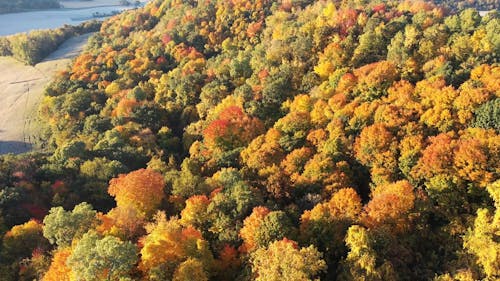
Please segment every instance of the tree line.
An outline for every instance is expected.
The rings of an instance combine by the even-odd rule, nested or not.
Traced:
[[[11,56],[24,63],[30,65],[35,65],[57,49],[60,45],[68,39],[75,36],[98,31],[101,25],[100,21],[88,21],[76,26],[66,25],[60,28],[55,29],[39,30],[30,31],[29,33],[20,33],[4,37],[0,37],[0,56]]]

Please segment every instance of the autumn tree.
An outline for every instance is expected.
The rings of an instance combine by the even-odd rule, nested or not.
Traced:
[[[356,157],[360,160],[361,163],[370,167],[373,176],[372,180],[376,183],[387,181],[395,177],[397,170],[398,143],[396,138],[392,132],[386,128],[383,124],[378,123],[363,129],[359,137],[356,141],[355,146]]]
[[[34,220],[31,220],[23,224],[14,226],[3,236],[2,245],[1,256],[3,260],[11,262],[17,259],[25,258],[31,256],[32,252],[37,248],[43,249],[47,247],[47,241],[42,234],[42,224]]]
[[[71,275],[71,270],[66,263],[68,258],[71,254],[71,248],[63,248],[56,251],[53,256],[52,261],[49,268],[43,277],[42,281],[70,281]]]
[[[386,262],[379,265],[377,254],[373,246],[373,241],[368,231],[364,228],[357,225],[352,225],[348,231],[345,240],[346,244],[350,250],[345,259],[341,264],[341,273],[339,277],[340,280],[398,280],[390,263]]]
[[[398,182],[381,185],[375,188],[372,193],[372,198],[369,203],[365,206],[365,215],[363,219],[366,224],[371,228],[376,228],[382,226],[387,226],[389,230],[396,232],[406,230],[410,225],[410,213],[415,205],[415,196],[413,186],[407,181],[403,180]]]
[[[322,254],[312,245],[308,247],[300,248],[295,241],[290,240],[286,239],[273,242],[266,248],[259,249],[252,254],[251,259],[253,278],[257,280],[318,280],[319,275],[327,268],[326,264],[322,258]]]
[[[229,106],[217,115],[217,119],[209,123],[203,132],[204,139],[204,143],[214,157],[219,159],[218,162],[222,163],[226,162],[224,159],[224,154],[245,146],[255,137],[259,135],[263,130],[263,126],[259,119],[248,116],[239,106]]]
[[[183,227],[177,219],[167,219],[164,213],[158,213],[155,218],[155,221],[146,227],[147,235],[142,238],[141,242],[144,246],[141,250],[141,260],[138,268],[151,278],[160,278],[161,275],[164,278],[172,278],[174,272],[177,267],[190,258],[197,259],[202,262],[203,270],[210,272],[213,261],[213,257],[208,247],[208,243],[203,239],[202,234],[191,226]],[[190,264],[189,262],[178,269],[178,274],[185,274],[185,268]]]
[[[99,216],[101,223],[96,229],[102,234],[111,235],[118,237],[125,240],[130,240],[134,241],[145,232],[144,228],[146,221],[144,214],[139,211],[135,208],[131,206],[122,206],[115,208],[111,209],[108,213]]]
[[[280,240],[286,237],[291,239],[294,234],[293,226],[289,217],[282,211],[271,211],[264,207],[260,206],[254,208],[252,214],[244,220],[244,224],[240,231],[240,235],[243,240],[243,244],[240,249],[245,252],[251,252],[258,248],[265,247],[273,241]]]
[[[344,238],[350,225],[358,221],[362,208],[361,199],[355,190],[351,188],[342,188],[335,193],[329,201],[315,205],[311,210],[304,211],[301,217],[300,224],[300,238],[303,243],[315,245],[319,250],[323,252],[325,260],[329,266],[327,276],[330,278],[336,275],[337,265],[341,257],[347,253],[344,243]]]
[[[141,169],[127,174],[123,174],[118,177],[111,180],[108,191],[110,195],[114,196],[118,207],[124,206],[122,207],[131,206],[135,208],[140,212],[143,212],[146,216],[150,216],[154,212],[161,202],[165,195],[164,192],[164,181],[162,176],[158,173],[152,170],[146,169]]]
[[[258,245],[256,240],[255,242],[255,232],[261,225],[264,218],[269,214],[270,211],[267,207],[259,206],[254,208],[252,212],[243,222],[243,226],[240,231],[239,235],[243,238],[243,245],[241,246],[243,251],[250,251],[254,250]]]
[[[175,272],[172,281],[209,281],[207,274],[204,269],[202,263],[198,260],[193,258],[189,258],[178,266]]]
[[[477,216],[475,219],[473,228],[469,230],[464,238],[464,247],[477,258],[477,262],[482,268],[487,278],[491,279],[500,278],[500,243],[495,240],[495,236],[500,230],[500,182],[497,181],[489,185],[487,189],[494,202],[495,208],[494,214],[487,209],[479,209],[477,212]]]
[[[204,195],[196,195],[187,199],[185,203],[185,208],[181,212],[181,218],[180,220],[183,225],[192,225],[199,228],[203,229],[207,227],[208,219],[208,214],[207,209],[210,202],[209,198]]]
[[[252,209],[262,203],[262,198],[251,189],[247,182],[244,181],[236,169],[224,169],[213,176],[213,178],[218,185],[223,188],[216,191],[208,207],[208,211],[211,223],[210,231],[218,236],[219,242],[235,243],[239,240],[238,236],[239,230],[242,226],[242,222],[252,211]]]

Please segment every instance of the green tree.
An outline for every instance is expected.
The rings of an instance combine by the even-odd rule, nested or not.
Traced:
[[[131,242],[124,242],[117,238],[112,236],[100,237],[95,231],[91,231],[83,235],[81,239],[75,246],[72,253],[66,262],[72,271],[72,280],[83,281],[119,280],[121,278],[129,276],[130,271],[136,263],[138,259],[138,250]]]
[[[93,228],[97,225],[98,220],[96,216],[97,212],[91,208],[93,207],[86,202],[78,204],[72,211],[66,211],[61,207],[55,207],[50,210],[48,215],[44,218],[43,235],[48,239],[50,243],[55,244],[59,247],[69,247],[74,239],[78,239],[89,230]]]
[[[267,247],[271,243],[278,240],[282,240],[284,238],[288,238],[292,239],[296,234],[292,223],[290,219],[285,212],[281,211],[273,211],[266,215],[260,225],[256,230],[255,236],[255,240],[258,247]]]
[[[498,133],[500,130],[500,97],[495,99],[491,100],[481,106],[475,110],[475,117],[473,123],[472,121],[472,126],[475,127],[487,129],[495,129]]]

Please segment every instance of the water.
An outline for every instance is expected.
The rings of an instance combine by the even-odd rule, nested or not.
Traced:
[[[0,36],[9,35],[22,32],[27,32],[36,29],[51,29],[60,27],[66,24],[77,25],[92,18],[93,13],[109,14],[114,11],[122,11],[134,8],[132,5],[130,6],[107,6],[78,9],[67,9],[49,10],[28,12],[4,14],[0,14]]]

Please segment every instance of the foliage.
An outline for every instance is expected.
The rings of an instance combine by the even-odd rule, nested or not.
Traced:
[[[162,176],[158,173],[152,170],[146,169],[141,169],[127,174],[123,174],[118,177],[111,180],[108,191],[115,199],[119,208],[131,206],[147,215],[151,215],[161,202],[164,196],[164,181]]]
[[[279,280],[317,280],[319,274],[326,269],[326,264],[322,258],[321,252],[320,254],[313,245],[306,248],[298,248],[297,244],[292,240],[283,239],[270,244],[268,248],[257,250],[252,256],[252,271],[254,275],[254,280],[268,280],[272,281]]]
[[[94,228],[97,222],[96,213],[88,203],[82,203],[78,205],[70,212],[65,211],[62,207],[58,207],[52,208],[44,219],[43,234],[52,244],[56,244],[57,246],[62,248],[70,246],[70,245],[73,240],[77,240],[85,233],[89,230]]]
[[[87,48],[68,69],[58,74],[47,88],[39,109],[45,152],[0,157],[0,231],[2,238],[0,269],[7,280],[51,278],[60,273],[61,279],[87,275],[89,279],[143,280],[498,280],[498,190],[500,147],[498,104],[500,93],[500,18],[496,10],[485,15],[468,6],[495,8],[491,1],[458,1],[272,0],[195,1],[153,0],[144,7],[122,13],[103,22],[100,31],[90,38]],[[0,51],[12,52],[23,44],[0,38]],[[111,249],[108,253],[98,250],[100,240]]]
[[[136,246],[128,241],[124,242],[115,237],[111,236],[100,237],[97,233],[91,231],[83,235],[74,248],[66,263],[71,270],[71,280],[116,280],[128,276],[130,271],[138,259],[138,252]]]

